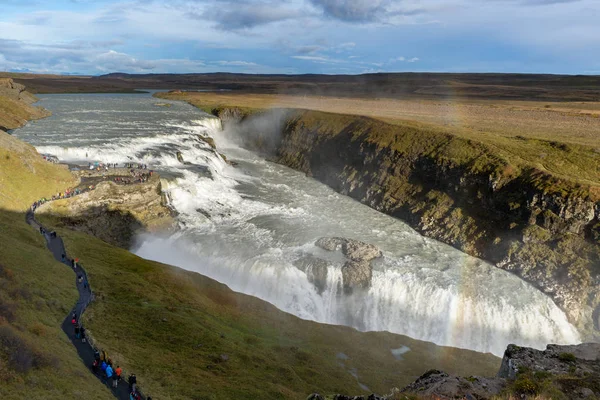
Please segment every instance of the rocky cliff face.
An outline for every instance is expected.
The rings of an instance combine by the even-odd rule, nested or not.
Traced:
[[[170,211],[161,195],[160,180],[155,174],[148,182],[122,185],[109,181],[99,182],[94,190],[71,198],[48,203],[40,208],[38,213],[47,214],[58,219],[57,224],[93,235],[106,242],[127,249],[132,248],[135,244],[133,240],[136,234],[147,231],[169,230],[175,224]],[[90,177],[84,177],[83,184],[88,186]],[[89,174],[88,170],[79,173]]]
[[[559,180],[542,171],[531,168],[516,169],[495,155],[491,149],[471,141],[407,126],[397,126],[363,117],[337,115],[308,111],[286,113],[286,120],[281,126],[281,135],[274,140],[277,149],[273,157],[275,161],[304,172],[341,193],[352,197],[380,211],[404,220],[423,234],[449,244],[467,253],[487,260],[518,275],[549,295],[582,331],[600,333],[600,202],[590,191],[578,185]],[[226,120],[232,113],[220,109],[219,115]],[[238,115],[230,121],[240,121]],[[254,135],[250,128],[247,135]]]
[[[34,107],[31,104],[38,100],[31,93],[27,92],[25,86],[15,83],[12,79],[4,78],[0,78],[0,129],[5,130],[14,129],[23,126],[29,120],[44,118],[50,115],[50,112],[40,107]]]

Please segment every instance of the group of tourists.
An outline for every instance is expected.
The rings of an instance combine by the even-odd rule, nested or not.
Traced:
[[[95,162],[93,163],[89,162],[91,163],[88,163],[88,168],[91,170],[101,171],[102,170],[108,171],[108,170],[112,165],[112,168],[116,169],[118,164],[114,163],[112,164]]]
[[[33,203],[31,207],[31,211],[36,211],[36,209],[47,202],[62,199],[70,198],[76,195],[78,195],[86,191],[90,191],[95,189],[95,185],[90,185],[82,190],[78,188],[72,189],[68,189],[63,192],[60,192],[52,196],[50,200],[44,197],[37,201]]]
[[[49,162],[54,163],[58,163],[59,161],[57,157],[49,154],[42,154],[43,159]]]
[[[113,388],[117,388],[119,383],[123,379],[123,371],[119,364],[115,365],[105,350],[99,351],[94,348],[94,360],[92,364],[92,370],[94,374],[99,375],[104,383],[109,384]],[[135,374],[130,374],[127,379],[128,387],[129,385],[130,400],[141,400],[142,397],[137,387],[137,378]],[[148,395],[147,400],[153,400]]]
[[[133,163],[124,163],[124,167],[126,168],[135,169],[142,169],[146,170],[147,168],[147,164]]]
[[[52,200],[55,200],[69,198],[82,193],[81,189],[77,188],[75,189],[67,189],[63,192],[60,192],[55,195],[52,196]],[[95,186],[91,185],[86,189],[90,190],[93,190]]]

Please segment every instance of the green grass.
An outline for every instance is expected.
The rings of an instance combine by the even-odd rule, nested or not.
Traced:
[[[74,276],[68,268],[55,261],[45,246],[42,237],[26,224],[23,214],[0,210],[0,391],[2,399],[54,399],[65,398],[109,399],[113,396],[84,367],[76,351],[60,328],[62,321],[77,301],[77,292],[74,285]]]
[[[2,399],[23,399],[75,398],[108,399],[112,397],[96,378],[87,372],[75,350],[60,328],[62,322],[77,300],[77,292],[74,285],[74,276],[68,268],[54,260],[41,235],[28,225],[22,212],[34,201],[44,196],[48,197],[75,181],[67,169],[43,161],[33,148],[0,131],[0,391]]]

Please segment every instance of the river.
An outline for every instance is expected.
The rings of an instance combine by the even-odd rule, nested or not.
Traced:
[[[385,215],[340,194],[301,173],[268,161],[231,143],[219,130],[219,121],[186,104],[155,99],[148,94],[78,94],[74,95],[42,95],[40,104],[53,112],[53,117],[30,123],[13,134],[33,144],[39,152],[53,154],[62,161],[86,165],[90,162],[139,162],[159,171],[163,179],[163,187],[178,213],[179,230],[171,235],[145,235],[138,237],[134,252],[142,257],[178,266],[216,279],[236,291],[259,297],[292,314],[320,322],[353,326],[360,330],[389,331],[436,343],[502,355],[508,343],[544,348],[547,343],[571,344],[580,342],[579,332],[567,321],[565,314],[546,296],[519,278],[439,242],[422,236],[401,221]],[[313,245],[322,236],[341,236],[371,243],[383,249],[384,257],[376,261],[370,289],[346,295],[340,287],[342,259]],[[327,286],[320,292],[294,264],[309,253],[328,260]],[[211,136],[216,140],[219,151],[239,165],[232,167],[207,145],[190,138],[198,134]],[[179,151],[188,165],[176,159]],[[168,108],[157,103],[169,103]]]

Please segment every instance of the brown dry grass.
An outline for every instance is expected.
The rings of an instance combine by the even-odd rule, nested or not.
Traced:
[[[483,143],[494,154],[505,160],[507,164],[519,168],[525,167],[547,172],[558,178],[594,187],[600,185],[600,103],[564,102],[558,103],[488,100],[418,100],[370,99],[254,94],[183,92],[157,95],[163,98],[186,101],[208,112],[215,107],[239,107],[248,113],[275,107],[315,110],[339,114],[346,114],[372,117],[394,125],[408,126],[413,129],[439,133],[445,135],[450,134],[460,138]]]
[[[260,109],[274,107],[307,109],[335,113],[369,116],[390,122],[407,120],[427,123],[460,129],[454,131],[457,135],[473,137],[481,134],[483,139],[490,134],[505,136],[519,136],[547,140],[557,140],[562,142],[593,146],[600,149],[600,103],[566,102],[557,103],[489,100],[422,100],[368,99],[257,94],[209,93],[186,93],[176,96],[200,107],[217,104]]]

